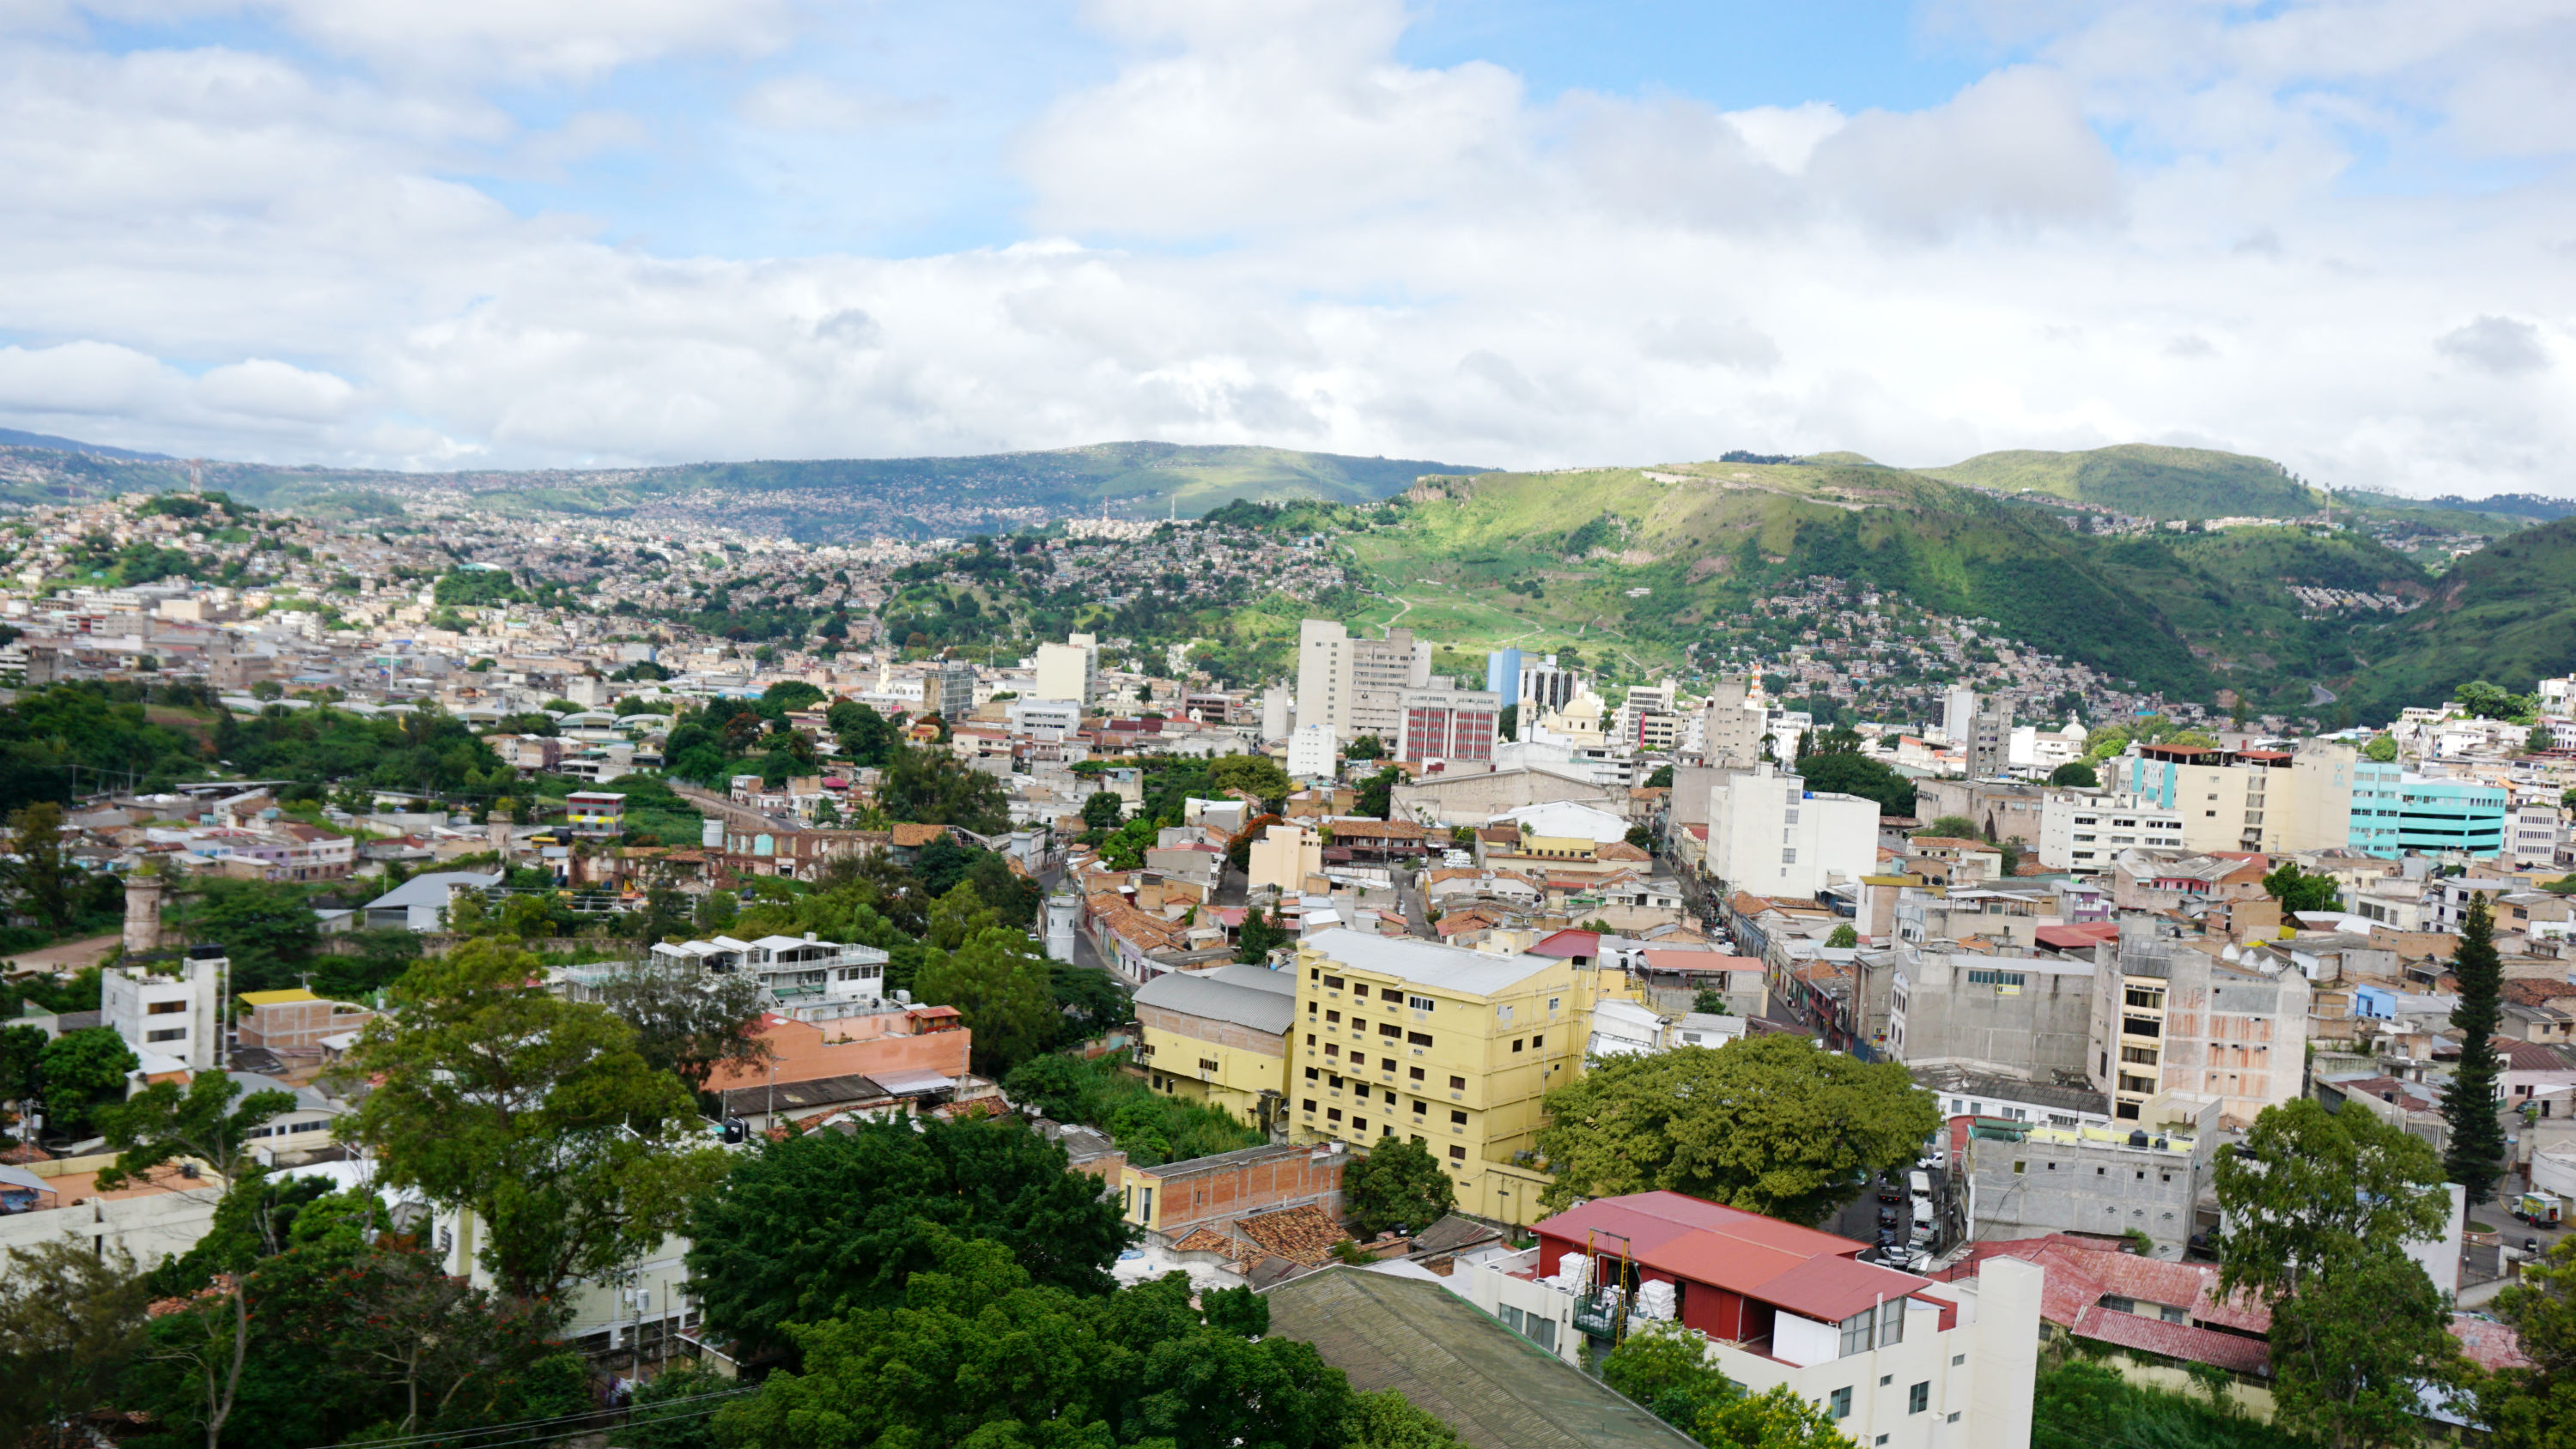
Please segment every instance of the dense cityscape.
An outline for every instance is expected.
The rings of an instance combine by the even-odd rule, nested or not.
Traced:
[[[1322,617],[1378,598],[1350,545],[1385,528],[1368,513],[1228,507],[1205,519],[1064,519],[1010,535],[829,544],[635,518],[528,521],[438,502],[326,522],[186,489],[20,508],[5,531],[8,989],[5,1303],[74,1294],[102,1368],[28,1381],[27,1433],[118,1417],[115,1435],[328,1443],[375,1427],[440,1444],[515,1422],[624,1445],[787,1443],[812,1405],[889,1426],[1023,1414],[1009,1397],[950,1410],[889,1398],[880,1361],[1004,1306],[1097,1342],[1105,1366],[1029,1392],[1183,1442],[1279,1433],[1275,1399],[1223,1386],[1285,1373],[1325,1446],[1487,1441],[1498,1414],[1580,1415],[1613,1443],[2041,1443],[2075,1396],[2290,1442],[2341,1423],[2337,1384],[2404,1382],[2406,1433],[2522,1415],[2552,1381],[2523,1336],[2561,1311],[2561,1222],[2576,1187],[2576,987],[2563,954],[2576,895],[2576,682],[2477,686],[2342,730],[2165,700],[1867,582],[1814,574],[1766,591],[1688,650],[1691,676],[1640,678],[1625,650],[1480,648]],[[1499,1332],[1564,1374],[1436,1395]],[[340,1389],[273,1402],[316,1332]],[[2304,1346],[2309,1316],[2372,1314],[2370,1345]],[[1400,1325],[1432,1354],[1389,1379],[1363,1346]],[[2367,1183],[2359,1215],[2321,1208],[2315,1181]],[[345,1302],[298,1298],[312,1273],[356,1274]]]

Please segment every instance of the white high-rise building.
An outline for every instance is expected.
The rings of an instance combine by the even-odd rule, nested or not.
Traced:
[[[1338,757],[1338,742],[1329,728],[1321,724],[1300,725],[1289,737],[1285,770],[1292,779],[1331,778],[1336,772]]]
[[[1523,661],[1519,673],[1518,700],[1524,705],[1524,715],[1534,715],[1560,709],[1585,692],[1585,684],[1581,676],[1571,669],[1558,667],[1556,654],[1549,654],[1541,660]]]
[[[1810,898],[1834,880],[1858,880],[1876,867],[1879,808],[1877,802],[1848,794],[1807,792],[1802,779],[1767,763],[1711,786],[1708,866],[1729,888],[1767,896]]]
[[[1954,685],[1946,693],[1941,724],[1945,742],[1954,746],[1966,746],[1972,738],[1973,722],[1978,712],[1978,698],[1973,689],[1963,685]]]
[[[1064,644],[1043,644],[1038,647],[1033,696],[1040,699],[1068,701],[1086,709],[1094,700],[1097,689],[1097,645],[1094,635],[1075,634]]]
[[[1306,619],[1300,624],[1297,693],[1297,727],[1326,726],[1337,743],[1371,734],[1392,745],[1401,731],[1403,692],[1428,686],[1432,648],[1403,629],[1391,630],[1385,639],[1354,638],[1341,623]]]

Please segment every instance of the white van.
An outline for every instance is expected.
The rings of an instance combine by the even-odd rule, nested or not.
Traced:
[[[1928,1173],[1920,1169],[1909,1171],[1908,1182],[1911,1196],[1919,1201],[1929,1199],[1932,1193],[1931,1181]]]

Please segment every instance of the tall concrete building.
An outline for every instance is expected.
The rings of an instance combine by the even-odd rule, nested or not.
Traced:
[[[1371,734],[1388,743],[1396,740],[1402,727],[1402,693],[1429,685],[1431,646],[1403,629],[1391,630],[1383,640],[1351,636],[1345,626],[1331,621],[1305,620],[1300,626],[1297,701],[1299,727],[1324,725],[1338,743]]]
[[[1097,685],[1097,647],[1095,635],[1076,634],[1069,637],[1067,644],[1041,644],[1037,652],[1033,696],[1043,699],[1065,700],[1087,708],[1095,696]]]
[[[1972,717],[1965,740],[1968,773],[1972,778],[1985,779],[2003,776],[2008,769],[2011,728],[2011,715],[1999,712],[1981,712]]]
[[[1812,897],[1834,879],[1857,880],[1875,870],[1879,812],[1877,803],[1854,795],[1808,792],[1799,776],[1782,774],[1775,766],[1764,765],[1713,785],[1710,795],[1707,869],[1733,889],[1787,897]]]
[[[1749,769],[1761,760],[1762,739],[1766,729],[1767,713],[1743,679],[1723,679],[1714,685],[1704,710],[1703,745],[1705,760],[1711,767]]]
[[[1941,723],[1946,741],[1955,747],[1968,744],[1974,720],[1980,709],[1976,691],[1964,685],[1953,685],[1945,694]]]
[[[1511,701],[1517,701],[1518,683],[1524,657],[1520,649],[1513,647],[1488,652],[1486,664],[1486,690]]]
[[[952,658],[940,662],[925,691],[926,700],[945,719],[952,722],[963,721],[973,714],[975,670],[970,660]]]
[[[2306,977],[2295,969],[2269,974],[2225,964],[2197,945],[2169,936],[2153,919],[2123,921],[2115,966],[2097,971],[2089,1077],[2112,1098],[2115,1121],[2146,1121],[2150,1105],[2162,1097],[2197,1107],[2214,1101],[2228,1118],[2247,1125],[2264,1109],[2302,1095],[2311,989]]]
[[[1524,714],[1532,715],[1561,709],[1584,691],[1584,682],[1576,671],[1558,666],[1556,655],[1550,654],[1535,662],[1523,659],[1518,668],[1518,679],[1514,696],[1515,702],[1524,705]]]

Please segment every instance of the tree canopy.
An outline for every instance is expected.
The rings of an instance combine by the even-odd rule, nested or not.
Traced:
[[[772,1374],[756,1396],[718,1413],[719,1438],[769,1449],[822,1449],[846,1445],[1060,1446],[1064,1449],[1145,1449],[1149,1446],[1243,1445],[1271,1449],[1435,1449],[1453,1442],[1441,1424],[1392,1396],[1362,1397],[1306,1343],[1280,1336],[1246,1337],[1232,1290],[1205,1295],[1209,1311],[1193,1308],[1187,1279],[1178,1273],[1112,1295],[1081,1294],[1039,1281],[1002,1244],[967,1240],[935,1227],[925,1238],[930,1259],[886,1303],[794,1326],[802,1370]]]
[[[2261,879],[2264,890],[2280,903],[2284,913],[2335,911],[2340,905],[2340,887],[2331,875],[2305,872],[2296,861],[2285,859]]]
[[[759,1347],[783,1346],[788,1325],[897,1304],[907,1278],[936,1266],[941,1235],[991,1240],[1010,1252],[1033,1283],[1084,1296],[1109,1292],[1108,1266],[1129,1242],[1129,1229],[1095,1177],[1069,1171],[1063,1149],[1014,1121],[876,1122],[764,1144],[739,1160],[721,1185],[699,1202],[692,1222],[689,1264],[709,1327]]]
[[[1575,1198],[1667,1189],[1804,1224],[1817,1224],[1865,1190],[1875,1172],[1911,1162],[1941,1119],[1933,1096],[1916,1088],[1901,1063],[1868,1063],[1820,1049],[1802,1035],[1754,1036],[1721,1049],[1686,1047],[1661,1054],[1613,1058],[1544,1098],[1551,1124],[1541,1130],[1537,1145],[1557,1174],[1544,1200],[1560,1208]]]
[[[690,1200],[725,1170],[723,1151],[690,1146],[696,1117],[688,1089],[675,1074],[655,1070],[637,1050],[635,1029],[600,1006],[561,1000],[542,989],[542,965],[530,954],[484,938],[414,966],[390,991],[401,1014],[370,1022],[346,1066],[376,1083],[342,1133],[377,1150],[380,1179],[393,1186],[418,1186],[433,1203],[475,1211],[484,1224],[483,1260],[506,1291],[521,1299],[553,1295],[564,1282],[608,1271],[657,1244],[685,1219]]]
[[[2218,1202],[2230,1225],[2221,1242],[2221,1291],[2249,1290],[2265,1296],[2295,1291],[2299,1278],[2375,1243],[2398,1244],[2432,1237],[2441,1230],[2448,1208],[2441,1165],[2430,1144],[2364,1111],[2332,1111],[2313,1099],[2301,1098],[2264,1109],[2235,1151],[2218,1155],[2213,1174]]]
[[[1351,1224],[1363,1238],[1393,1229],[1424,1230],[1449,1212],[1455,1200],[1455,1183],[1426,1145],[1410,1139],[1384,1139],[1345,1167],[1344,1191]]]

